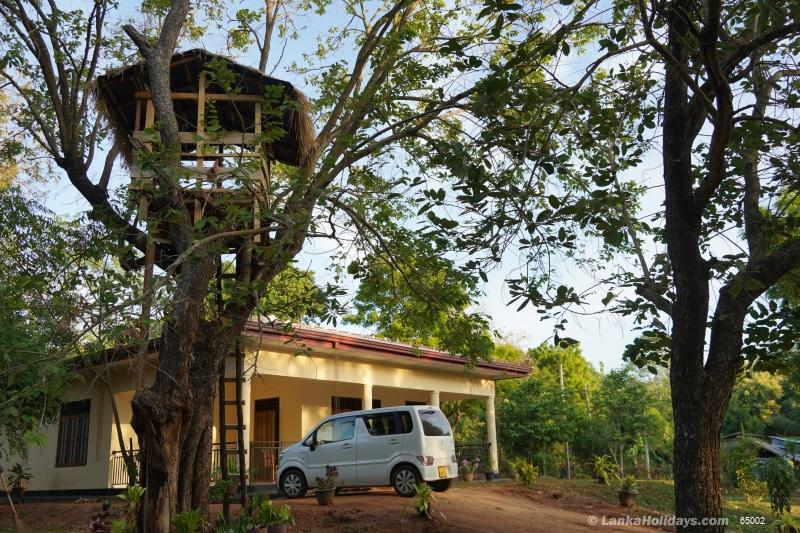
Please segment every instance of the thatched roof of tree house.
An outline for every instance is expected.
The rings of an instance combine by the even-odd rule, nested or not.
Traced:
[[[200,49],[193,49],[172,55],[170,74],[171,90],[175,93],[198,93],[200,73],[209,70],[207,66],[211,60],[222,60],[226,62],[229,70],[238,75],[235,84],[236,94],[263,96],[267,87],[277,85],[283,87],[286,95],[298,105],[292,106],[284,113],[283,124],[286,134],[268,146],[264,146],[264,152],[281,162],[299,167],[313,156],[316,144],[315,135],[309,114],[310,105],[306,97],[289,82],[263,75],[256,69],[239,64],[226,57]],[[137,95],[140,102],[142,93],[149,93],[148,74],[144,62],[134,65],[115,69],[97,78],[95,91],[98,110],[107,120],[113,131],[115,139],[120,143],[122,156],[129,165],[133,160],[134,147],[131,132],[143,129],[142,124],[134,124],[136,117]],[[234,132],[254,132],[253,111],[255,103],[217,99],[215,104],[222,130]],[[173,103],[181,131],[194,132],[197,128],[197,100],[173,98]],[[224,93],[224,89],[213,81],[207,82],[206,93]],[[193,150],[194,146],[185,146],[182,151]]]

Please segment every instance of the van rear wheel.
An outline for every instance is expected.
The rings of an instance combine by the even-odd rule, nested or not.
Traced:
[[[392,485],[397,494],[403,497],[412,497],[415,493],[415,486],[421,482],[420,476],[415,468],[409,465],[401,465],[393,471],[392,478]]]
[[[441,479],[443,480],[432,481],[428,483],[431,487],[433,491],[438,492],[445,492],[450,488],[452,479]]]
[[[308,487],[305,477],[301,471],[296,469],[291,469],[283,474],[280,481],[280,489],[283,494],[290,499],[301,498],[306,494]]]

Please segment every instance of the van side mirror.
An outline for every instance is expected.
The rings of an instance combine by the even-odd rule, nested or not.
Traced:
[[[310,445],[309,444],[310,451],[314,451],[315,450],[317,445],[316,434],[311,438]]]

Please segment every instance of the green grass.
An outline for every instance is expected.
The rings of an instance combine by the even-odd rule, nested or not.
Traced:
[[[774,521],[768,500],[762,499],[749,502],[739,494],[732,492],[723,492],[723,516],[730,520],[726,531],[736,531],[744,533],[763,533],[774,530],[771,526]],[[567,480],[545,477],[540,477],[533,488],[546,491],[561,491],[574,497],[614,505],[618,504],[616,484],[609,486],[599,484],[595,479],[581,479]],[[661,514],[672,515],[674,500],[672,480],[638,480],[639,494],[637,498],[638,510],[651,510]],[[763,517],[766,525],[754,524],[741,524],[741,517]],[[800,498],[794,498],[793,505],[794,510],[800,510]]]

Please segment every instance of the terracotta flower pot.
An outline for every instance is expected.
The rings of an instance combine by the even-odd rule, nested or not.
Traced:
[[[474,472],[462,472],[461,475],[461,479],[466,482],[472,482],[474,477]]]
[[[618,490],[618,496],[620,505],[624,507],[631,507],[635,504],[636,498],[638,491],[634,491]]]
[[[23,484],[13,486],[11,490],[11,495],[13,500],[14,500],[18,503],[24,503],[24,496],[27,490],[27,483],[21,483]]]
[[[281,524],[279,525],[270,525],[263,527],[251,528],[247,529],[247,533],[287,533],[287,524]]]
[[[315,489],[315,495],[319,504],[324,506],[331,505],[333,501],[336,489],[337,488],[332,488],[328,489]]]

